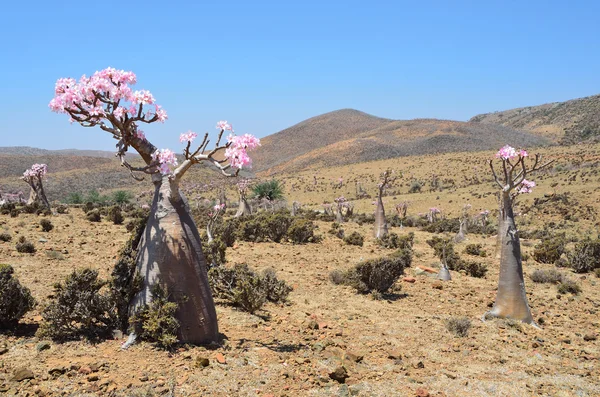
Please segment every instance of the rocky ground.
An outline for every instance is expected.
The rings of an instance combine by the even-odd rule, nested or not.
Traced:
[[[349,246],[326,232],[331,224],[319,222],[319,232],[326,237],[321,243],[303,245],[241,242],[226,252],[229,264],[244,262],[257,269],[275,268],[279,277],[294,287],[287,305],[268,304],[254,316],[223,304],[217,306],[222,345],[208,347],[182,346],[170,353],[143,342],[123,352],[119,348],[125,337],[116,332],[113,339],[93,344],[82,340],[60,344],[34,336],[41,319],[40,312],[52,292],[52,284],[79,267],[93,267],[107,278],[119,250],[129,236],[124,227],[104,221],[98,224],[87,222],[79,209],[71,209],[71,213],[52,217],[54,231],[42,232],[36,215],[0,216],[0,227],[12,233],[15,240],[0,244],[0,263],[10,263],[23,284],[30,288],[39,305],[23,319],[17,333],[0,335],[0,395],[13,396],[438,396],[600,396],[599,346],[598,342],[600,293],[596,276],[570,274],[569,269],[559,269],[581,284],[581,295],[558,295],[556,285],[532,283],[526,275],[526,287],[534,315],[541,328],[501,320],[481,321],[482,316],[494,302],[499,261],[493,257],[495,238],[469,235],[468,243],[481,242],[489,256],[483,260],[490,269],[485,278],[475,278],[453,271],[453,281],[441,283],[425,270],[438,264],[425,240],[432,235],[410,228],[392,230],[397,233],[416,232],[414,264],[394,288],[394,293],[381,300],[355,293],[351,288],[332,284],[328,279],[330,270],[350,268],[361,259],[372,258],[392,252],[378,247],[371,236],[370,225],[344,224],[347,233],[357,230],[367,236],[364,247]],[[467,316],[472,324],[467,337],[457,337],[446,329],[446,319]],[[35,242],[36,254],[17,254],[14,242],[20,234]],[[529,259],[523,264],[527,275],[537,268],[552,268]],[[464,255],[464,242],[456,250]],[[533,249],[526,241],[525,252]]]

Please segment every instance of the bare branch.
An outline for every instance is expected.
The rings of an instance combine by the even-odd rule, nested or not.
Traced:
[[[500,182],[499,178],[498,178],[493,165],[493,161],[491,160],[488,161],[488,162],[490,166],[495,182],[502,188],[504,188],[504,185]]]

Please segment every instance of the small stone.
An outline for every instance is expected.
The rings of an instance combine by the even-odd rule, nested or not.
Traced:
[[[104,364],[98,363],[93,363],[89,365],[89,369],[90,368],[92,372],[98,372],[103,365]]]
[[[451,372],[447,371],[443,372],[445,376],[446,376],[451,379],[453,379],[453,380],[457,378],[457,375]]]
[[[38,241],[38,242],[43,243],[49,242],[47,241],[49,240],[42,238],[40,238]]]
[[[416,281],[415,277],[407,276],[402,279],[404,282],[411,283],[415,283]]]
[[[203,368],[209,366],[210,362],[208,358],[204,357],[198,356],[195,361],[195,367],[198,368]]]
[[[593,334],[587,334],[583,336],[584,341],[593,341],[597,340],[597,336]]]
[[[7,348],[3,347],[1,348],[0,349],[0,355],[2,355],[8,352],[10,350]]]
[[[358,363],[362,361],[364,357],[364,355],[358,353],[350,352],[352,351],[347,351],[346,353],[345,351],[344,357],[345,359]]]
[[[316,352],[320,352],[324,350],[325,348],[322,342],[317,342],[312,345],[312,349]]]
[[[87,375],[92,373],[92,369],[88,366],[81,366],[78,370],[78,372],[82,374]]]
[[[15,381],[20,382],[27,379],[34,379],[34,375],[32,371],[27,368],[23,367],[16,369],[13,376],[11,380]]]
[[[221,353],[217,353],[215,357],[216,361],[220,364],[226,364],[226,360],[223,354]]]
[[[402,358],[402,353],[398,351],[389,351],[387,354],[387,358],[394,360],[401,360]]]
[[[329,373],[329,377],[339,383],[345,383],[346,380],[349,376],[345,367],[341,366],[338,366],[333,372]]]
[[[430,394],[427,389],[421,388],[417,388],[415,392],[417,397],[429,397],[430,395]]]
[[[39,352],[50,349],[51,347],[50,343],[46,341],[41,341],[43,342],[39,342],[36,346],[36,350]]]
[[[48,373],[53,376],[58,376],[64,374],[67,370],[67,368],[63,366],[56,366],[49,369]]]
[[[142,382],[144,382],[148,381],[149,377],[148,379],[148,376],[144,375],[140,377],[139,376],[139,380]]]
[[[416,369],[423,369],[425,367],[423,362],[421,361],[418,362],[412,365]]]
[[[311,320],[308,324],[307,328],[310,329],[318,330],[319,329],[319,325],[315,320]]]
[[[93,382],[98,381],[99,377],[98,375],[92,374],[94,375],[90,375],[87,377],[87,381],[89,382]]]
[[[443,288],[443,284],[439,281],[437,281],[432,284],[432,288],[440,290],[444,289]]]

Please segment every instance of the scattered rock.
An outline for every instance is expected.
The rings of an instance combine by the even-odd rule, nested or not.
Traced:
[[[40,341],[36,346],[36,350],[39,352],[50,349],[51,347],[50,343],[46,341]]]
[[[223,354],[221,353],[217,353],[215,357],[216,361],[220,364],[226,364],[226,360]]]
[[[11,380],[14,381],[20,382],[27,379],[34,379],[34,375],[32,371],[30,369],[23,367],[16,369],[13,376]]]
[[[421,369],[425,368],[424,363],[421,361],[418,362],[413,364],[413,367],[416,369]]]
[[[311,320],[308,324],[308,329],[312,329],[317,330],[319,329],[319,325],[315,320]]]
[[[320,352],[324,350],[325,348],[325,347],[322,342],[317,342],[312,345],[312,349],[316,352]]]
[[[341,366],[338,366],[333,372],[329,373],[329,377],[334,380],[340,383],[345,383],[346,380],[349,376],[345,367]]]
[[[358,363],[362,361],[364,357],[364,355],[357,353],[352,352],[350,351],[346,351],[344,355],[344,359],[345,359]]]
[[[411,283],[415,283],[416,281],[415,277],[407,276],[402,279],[404,282]]]
[[[2,355],[8,352],[9,350],[9,349],[5,347],[1,347],[3,348],[0,348],[0,355]]]
[[[196,368],[201,368],[209,366],[210,362],[208,358],[204,357],[198,356],[195,361],[195,364],[194,364]]]
[[[47,241],[49,240],[42,238],[40,238],[38,241],[38,242],[43,243],[49,242]]]
[[[435,274],[436,274],[440,271],[426,266],[421,265],[416,267],[423,271],[428,273]]]
[[[583,336],[584,341],[593,341],[597,340],[597,336],[593,334],[587,334]]]
[[[432,284],[432,288],[436,289],[441,290],[443,289],[443,285],[442,282],[438,281],[437,281]]]
[[[87,375],[92,373],[92,369],[88,366],[84,366],[86,365],[79,367],[78,372],[81,374]]]
[[[421,388],[417,388],[415,392],[417,397],[429,397],[430,395],[430,394],[427,389]]]
[[[67,371],[67,368],[63,366],[57,366],[50,368],[48,371],[49,374],[53,376],[59,376],[63,374]]]
[[[90,375],[87,377],[87,381],[89,382],[93,382],[98,381],[99,377],[98,375],[92,374],[94,375]]]

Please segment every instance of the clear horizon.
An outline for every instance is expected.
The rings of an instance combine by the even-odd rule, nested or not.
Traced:
[[[589,0],[572,3],[552,1],[482,3],[461,1],[448,6],[443,1],[417,5],[375,1],[367,4],[355,1],[308,1],[296,4],[263,1],[251,3],[235,1],[219,4],[184,3],[132,2],[99,10],[98,5],[64,1],[59,5],[36,1],[27,3],[11,3],[3,6],[4,22],[0,29],[5,40],[0,46],[4,61],[0,66],[4,79],[0,104],[1,146],[25,146],[53,149],[113,150],[115,141],[98,128],[85,128],[68,122],[67,116],[52,113],[47,105],[53,95],[54,82],[61,77],[79,77],[110,66],[135,72],[139,78],[135,89],[149,89],[170,115],[165,124],[155,124],[144,129],[154,145],[180,151],[179,134],[189,130],[214,133],[217,120],[228,120],[239,133],[252,133],[262,138],[309,118],[338,109],[350,108],[389,119],[437,118],[465,121],[478,114],[568,100],[600,93],[600,25],[596,20],[600,4]]]

